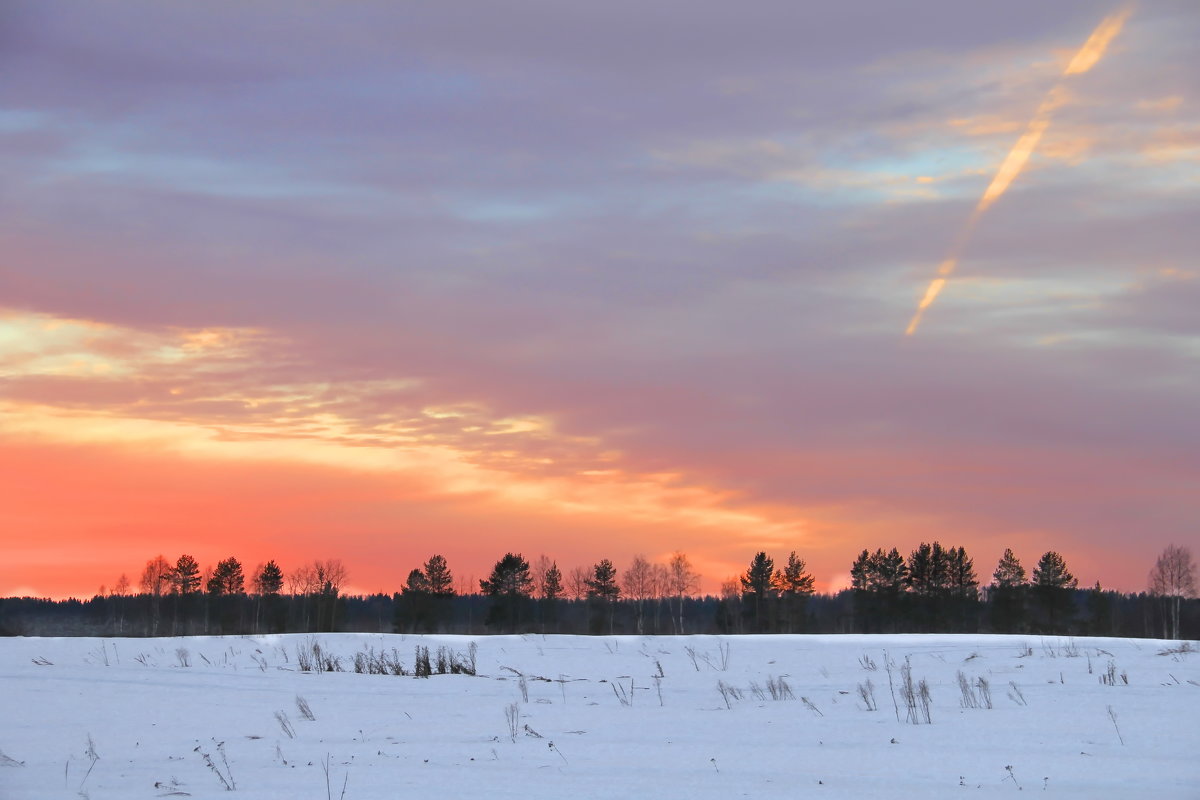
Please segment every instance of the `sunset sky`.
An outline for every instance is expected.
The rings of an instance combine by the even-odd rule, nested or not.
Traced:
[[[1059,550],[1081,583],[1137,592],[1163,546],[1200,542],[1200,5],[1193,0],[1105,4],[1094,0],[626,2],[286,3],[14,0],[0,9],[0,596],[88,596],[158,554],[296,566],[316,558],[341,558],[351,591],[393,591],[429,554],[443,553],[457,577],[479,579],[508,550],[572,566],[688,552],[710,593],[760,551],[806,558],[821,590],[841,587],[858,551],[936,541],[966,547],[985,583],[1006,546],[1030,569],[1045,550]]]

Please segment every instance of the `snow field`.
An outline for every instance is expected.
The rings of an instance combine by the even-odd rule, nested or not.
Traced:
[[[341,798],[722,798],[764,795],[829,798],[1004,796],[1023,790],[1070,798],[1200,798],[1200,648],[1186,642],[977,635],[650,637],[505,636],[479,637],[325,634],[157,639],[0,639],[0,798]],[[297,657],[317,644],[352,671],[356,652],[394,652],[411,672],[417,647],[444,648],[466,660],[471,641],[477,643],[476,674],[412,676],[300,671]],[[911,669],[919,725],[908,722],[901,672],[906,660]],[[927,683],[930,724],[924,724],[918,688]],[[860,690],[871,681],[876,709],[869,711]],[[314,719],[305,719],[297,698],[308,704]]]

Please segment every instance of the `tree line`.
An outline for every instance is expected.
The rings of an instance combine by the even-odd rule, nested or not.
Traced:
[[[1195,600],[1195,568],[1189,549],[1170,545],[1151,569],[1147,592],[1128,595],[1093,587],[1082,590],[1061,554],[1047,550],[1029,574],[1013,551],[1007,548],[984,585],[966,548],[923,542],[905,557],[897,548],[862,551],[850,566],[850,588],[820,595],[805,561],[794,550],[778,564],[765,550],[754,554],[743,573],[724,582],[717,594],[697,596],[700,578],[686,554],[678,551],[659,564],[638,555],[621,572],[609,558],[564,572],[544,554],[531,562],[518,553],[506,552],[477,587],[455,579],[446,558],[436,553],[409,572],[399,592],[351,597],[343,593],[348,571],[339,559],[314,560],[286,572],[272,559],[247,571],[236,557],[227,557],[204,571],[190,554],[169,561],[162,554],[147,561],[134,592],[126,575],[90,600],[51,601],[26,598],[0,599],[0,633],[69,635],[75,633],[140,636],[331,631],[336,630],[469,633],[512,632],[616,634],[914,632],[1054,633],[1191,638],[1200,633],[1200,602]]]

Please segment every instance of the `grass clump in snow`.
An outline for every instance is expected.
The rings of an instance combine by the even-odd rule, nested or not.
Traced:
[[[409,674],[400,660],[398,652],[394,647],[390,652],[382,649],[377,652],[370,646],[364,646],[362,650],[354,654],[354,672],[362,674],[394,675],[403,676]]]
[[[299,714],[305,719],[309,721],[315,721],[315,715],[312,711],[310,706],[306,699],[300,695],[296,695],[295,701]]]
[[[782,676],[776,678],[769,675],[766,684],[768,693],[770,694],[772,700],[794,700],[795,696],[785,678]]]
[[[1101,684],[1111,686],[1117,686],[1119,680],[1122,685],[1128,685],[1129,681],[1127,672],[1121,671],[1118,673],[1115,661],[1110,660],[1107,665],[1106,670],[1101,674],[1099,679]]]
[[[877,711],[877,704],[874,693],[875,688],[873,683],[869,678],[863,683],[859,683],[857,687],[859,697],[863,702],[867,711]]]
[[[235,791],[236,783],[232,775],[224,747],[224,742],[215,742],[215,749],[219,756],[223,768],[217,765],[211,754],[202,749],[202,745],[198,744],[194,749],[201,757],[210,770],[215,774],[226,791]]]
[[[971,682],[963,671],[959,670],[956,677],[960,692],[960,704],[962,708],[982,708],[989,709],[993,707],[990,689],[990,683],[982,675]]]
[[[301,672],[344,672],[340,657],[323,648],[320,643],[315,637],[309,637],[304,644],[297,646],[297,664]]]
[[[519,726],[519,705],[515,702],[505,705],[505,715],[508,731],[511,741],[515,742]]]
[[[906,708],[906,721],[912,724],[931,724],[931,698],[927,682],[923,678],[914,682],[910,662],[907,658],[900,668],[900,693]]]
[[[717,689],[729,710],[732,708],[732,700],[741,701],[744,695],[742,691],[736,687],[719,679]]]

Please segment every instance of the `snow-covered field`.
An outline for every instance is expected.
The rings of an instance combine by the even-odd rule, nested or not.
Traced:
[[[1200,652],[1193,642],[995,636],[479,637],[333,635],[158,639],[0,639],[0,799],[59,798],[243,797],[248,798],[719,798],[764,796],[829,798],[1007,796],[1019,791],[1076,798],[1200,798]],[[355,653],[396,654],[411,671],[416,646],[429,647],[435,671],[439,647],[469,661],[471,640],[477,642],[477,675],[449,674],[422,678],[354,673]],[[346,672],[302,672],[298,663],[315,645],[339,658]],[[905,661],[910,665],[917,724],[909,722],[903,689]],[[928,688],[928,724],[921,697],[921,680]],[[868,710],[869,680],[877,710]]]

